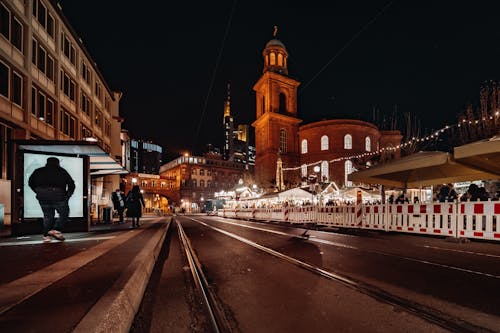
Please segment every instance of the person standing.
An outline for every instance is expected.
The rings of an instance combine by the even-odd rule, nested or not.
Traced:
[[[116,191],[112,193],[112,200],[114,208],[118,213],[119,217],[119,223],[122,224],[124,223],[124,218],[123,214],[125,209],[125,200],[124,195],[121,191],[120,189],[116,189]]]
[[[132,227],[139,227],[139,220],[142,215],[142,207],[145,205],[143,196],[140,190],[139,185],[134,185],[127,195],[125,200],[126,204],[127,211],[126,216],[132,218]]]
[[[48,157],[45,166],[37,169],[30,175],[28,184],[35,193],[43,213],[43,242],[51,242],[52,238],[63,241],[65,239],[61,231],[67,221],[69,214],[69,209],[68,200],[73,194],[75,189],[75,185],[74,181],[67,171],[61,167],[59,159],[55,157]],[[55,211],[60,215],[56,221],[55,217]]]

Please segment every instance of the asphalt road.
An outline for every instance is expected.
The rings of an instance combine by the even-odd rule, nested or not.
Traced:
[[[424,314],[452,323],[457,331],[500,331],[500,301],[498,294],[500,283],[500,244],[480,242],[460,243],[449,242],[444,239],[390,233],[364,232],[339,233],[309,230],[303,238],[304,229],[288,225],[269,224],[202,216],[177,216],[196,252],[210,285],[233,331],[248,332],[437,332],[446,331],[443,327],[423,318]],[[150,286],[149,303],[144,301],[142,313],[150,313],[148,324],[135,332],[149,331],[156,332],[177,327],[179,331],[207,331],[206,322],[203,318],[198,300],[179,245],[176,232],[170,232],[163,261],[156,270],[156,286]],[[326,274],[313,273],[313,269],[322,269]]]

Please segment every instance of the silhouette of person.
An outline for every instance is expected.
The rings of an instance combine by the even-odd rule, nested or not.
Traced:
[[[125,197],[123,193],[120,189],[116,189],[116,191],[112,193],[112,200],[114,208],[118,213],[119,217],[119,223],[124,223],[124,219],[125,201]]]
[[[45,166],[37,169],[30,175],[28,184],[35,193],[43,213],[43,242],[50,242],[53,238],[62,241],[64,238],[61,231],[67,221],[69,214],[69,210],[68,199],[72,196],[75,189],[75,185],[74,181],[67,171],[61,167],[59,159],[55,157],[48,157]],[[55,211],[60,215],[56,221],[55,217]]]
[[[134,185],[127,195],[126,200],[125,199],[127,209],[126,216],[132,218],[132,227],[139,227],[139,220],[142,215],[142,207],[145,206],[143,195],[140,191],[139,185]]]

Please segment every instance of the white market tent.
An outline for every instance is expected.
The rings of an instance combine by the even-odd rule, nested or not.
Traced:
[[[420,188],[425,186],[455,182],[473,180],[487,180],[499,178],[500,170],[495,174],[490,171],[482,170],[480,166],[473,163],[467,164],[463,163],[458,159],[454,159],[452,155],[446,152],[432,151],[423,151],[399,159],[375,166],[366,170],[353,173],[348,176],[350,181],[368,184],[378,184],[402,188]]]
[[[500,178],[500,136],[495,136],[489,139],[481,140],[454,148],[454,156],[455,160],[467,166],[475,168],[484,172],[497,175],[497,178]]]

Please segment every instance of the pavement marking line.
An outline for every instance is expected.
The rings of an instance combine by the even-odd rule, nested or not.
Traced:
[[[426,245],[421,247],[439,250],[446,251],[461,253],[476,255],[481,256],[497,258],[500,258],[500,255],[496,255],[492,254],[477,252],[469,251],[444,248],[433,246]]]
[[[220,221],[222,223],[231,224],[237,226],[249,228],[276,234],[290,236],[319,243],[345,248],[386,256],[393,257],[410,261],[439,267],[463,272],[498,279],[500,279],[500,276],[488,273],[471,270],[459,267],[442,264],[424,260],[401,256],[383,252],[366,250],[360,248],[326,240],[318,238],[313,239],[297,235],[271,230],[267,230],[264,228],[260,228],[249,226],[244,225],[232,222]],[[199,223],[204,223],[202,222],[196,221]]]
[[[345,234],[337,233],[335,233],[335,236],[341,237],[352,238],[361,238],[361,236]],[[236,219],[230,218],[224,218],[224,220],[217,216],[208,216],[212,218],[213,218],[217,221],[224,223],[227,223],[226,219],[227,220],[234,220]],[[318,233],[332,235],[332,233],[327,231],[321,230],[316,230],[308,229],[304,228],[304,230],[310,230]],[[258,222],[247,220],[245,220],[245,222],[253,224],[260,225],[265,224],[264,222]],[[281,227],[283,228],[288,226],[286,226],[275,224],[266,224],[267,225],[271,225]],[[383,239],[376,239],[379,241],[383,241]],[[237,219],[235,220],[238,221],[242,221],[238,219]],[[295,227],[300,228],[300,225]]]
[[[4,313],[21,302],[54,283],[104,254],[115,247],[120,245],[136,235],[138,230],[141,232],[147,229],[134,229],[125,233],[72,256],[64,259],[37,271],[10,282],[0,285],[0,315]]]
[[[43,242],[43,240],[32,240],[30,241],[8,242],[0,243],[0,247],[9,246],[35,245],[42,244],[47,244],[47,245],[60,243],[63,241],[53,240],[48,243]],[[92,241],[93,240],[106,240],[111,239],[117,237],[115,236],[99,236],[97,237],[88,237],[82,238],[66,239],[64,242],[68,243],[69,242]]]

